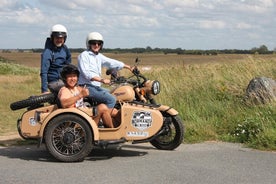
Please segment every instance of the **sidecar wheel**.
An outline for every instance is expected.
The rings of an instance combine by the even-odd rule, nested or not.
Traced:
[[[83,161],[86,156],[91,152],[93,145],[93,137],[92,132],[88,124],[85,120],[78,116],[73,114],[65,114],[56,117],[49,122],[47,126],[44,138],[45,138],[46,147],[52,156],[53,155],[56,159],[65,162],[78,162]]]
[[[55,94],[51,93],[47,93],[39,96],[32,96],[24,100],[19,101],[11,103],[10,106],[11,110],[16,110],[24,108],[31,106],[37,106],[38,104],[45,103],[47,102],[52,103],[54,102],[56,97]]]
[[[163,128],[164,132],[154,140],[150,141],[151,144],[158,149],[165,150],[173,150],[177,148],[183,141],[184,133],[184,127],[183,123],[179,117],[177,116],[171,116],[169,117],[164,117],[165,121],[162,130]]]

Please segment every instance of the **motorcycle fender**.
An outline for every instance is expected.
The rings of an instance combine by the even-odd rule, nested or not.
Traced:
[[[38,113],[43,114],[44,117],[51,113],[52,112],[57,109],[57,106],[53,105],[49,105],[51,106],[43,107],[27,111],[23,113],[21,119],[17,122],[19,123],[18,126],[19,134],[23,136],[25,138],[38,138],[40,129],[41,129],[41,122],[39,121],[37,121],[37,117],[36,116]]]
[[[89,108],[67,108],[65,109],[58,109],[54,111],[45,118],[42,122],[41,128],[39,132],[39,137],[43,137],[43,135],[45,128],[50,120],[55,117],[62,114],[66,113],[66,114],[70,113],[75,114],[82,117],[83,118],[88,122],[91,127],[92,131],[93,131],[94,139],[95,141],[99,140],[99,132],[98,127],[94,120],[92,118],[92,110]]]
[[[166,112],[171,115],[174,116],[178,114],[178,110],[177,112],[174,108],[164,105],[159,105],[161,106],[157,108],[158,110],[162,112]]]

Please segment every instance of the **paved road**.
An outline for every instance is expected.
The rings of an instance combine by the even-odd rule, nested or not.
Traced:
[[[119,147],[111,147],[105,150],[98,149],[94,149],[84,162],[76,163],[62,163],[58,162],[51,157],[44,147],[38,148],[35,146],[24,146],[0,147],[0,183],[7,184],[35,184],[39,183],[64,184],[82,184],[86,183],[115,184],[151,184],[156,183],[167,184],[182,184],[186,183],[193,184],[240,184],[271,184],[276,182],[276,153],[270,152],[264,152],[245,148],[238,144],[209,142],[200,144],[184,144],[174,151],[163,151],[157,150],[148,144],[141,144],[137,145],[125,144]]]

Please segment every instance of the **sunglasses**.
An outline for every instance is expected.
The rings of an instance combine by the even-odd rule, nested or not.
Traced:
[[[95,41],[93,40],[88,42],[90,43],[88,44],[92,45],[96,45],[101,46],[102,45],[102,41]]]

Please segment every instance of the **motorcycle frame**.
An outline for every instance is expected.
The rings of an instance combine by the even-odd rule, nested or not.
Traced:
[[[131,103],[125,102],[121,104],[121,122],[119,126],[115,128],[99,128],[95,121],[93,119],[93,112],[92,108],[58,108],[57,105],[51,105],[42,107],[24,112],[22,116],[18,121],[18,129],[19,133],[23,138],[28,139],[36,139],[40,140],[40,144],[42,142],[46,127],[51,120],[56,117],[61,115],[68,114],[73,114],[83,117],[90,127],[93,134],[93,139],[95,142],[102,141],[118,140],[123,138],[127,141],[140,141],[147,140],[157,134],[160,130],[163,124],[163,120],[162,111],[172,115],[178,115],[177,111],[169,107],[164,105],[158,106],[149,105],[145,105],[137,103]],[[141,130],[137,130],[138,126],[136,128],[133,123],[134,112],[148,112],[151,114],[152,120],[150,127],[147,127]]]

